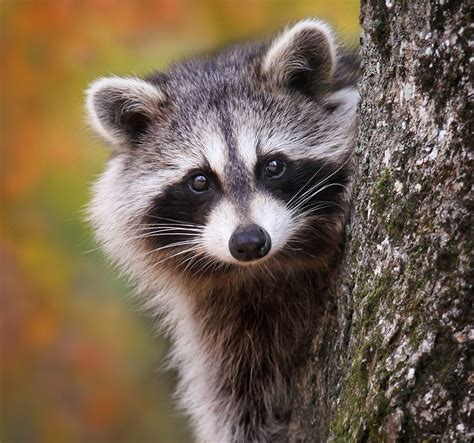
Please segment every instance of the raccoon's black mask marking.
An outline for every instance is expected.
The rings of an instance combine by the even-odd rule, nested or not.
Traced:
[[[222,187],[218,178],[208,166],[203,167],[203,168],[189,171],[181,180],[169,186],[159,195],[154,199],[150,209],[143,218],[143,224],[150,226],[158,226],[163,225],[179,227],[184,224],[204,225],[208,214],[222,196]],[[192,191],[189,186],[189,180],[194,176],[201,172],[206,175],[210,181],[209,189],[206,192],[198,193]],[[151,237],[150,240],[156,247],[168,245],[175,242],[183,241],[188,237],[180,234],[170,234],[170,235]]]
[[[256,176],[260,177],[259,186],[283,201],[286,204],[299,195],[303,196],[305,191],[309,191],[315,186],[314,192],[319,190],[315,196],[308,199],[305,204],[298,208],[298,212],[303,212],[313,207],[319,203],[329,203],[323,214],[329,214],[342,211],[336,206],[344,192],[349,179],[349,173],[348,168],[337,166],[332,164],[327,161],[311,160],[304,160],[292,161],[281,155],[274,157],[285,161],[286,169],[285,173],[281,178],[273,179],[265,179],[264,174],[264,167],[267,161],[263,159],[257,163],[255,170]],[[321,186],[317,187],[320,182]]]

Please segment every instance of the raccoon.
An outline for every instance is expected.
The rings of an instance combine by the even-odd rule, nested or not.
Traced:
[[[101,246],[119,269],[135,282],[146,306],[154,311],[172,343],[170,364],[178,370],[177,402],[190,417],[197,441],[206,443],[287,441],[288,421],[291,414],[292,384],[297,369],[304,359],[304,349],[325,298],[326,285],[339,257],[348,213],[352,167],[352,153],[356,131],[358,56],[339,47],[330,27],[322,21],[307,19],[294,24],[269,41],[230,47],[213,56],[188,60],[142,79],[134,77],[113,77],[97,79],[87,91],[86,108],[91,126],[111,147],[113,153],[103,174],[94,185],[89,217]]]

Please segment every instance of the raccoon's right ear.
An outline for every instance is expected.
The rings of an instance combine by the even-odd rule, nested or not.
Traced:
[[[292,27],[285,30],[274,39],[263,58],[261,67],[262,73],[273,85],[297,90],[314,95],[322,94],[332,82],[336,61],[336,45],[332,30],[326,23],[318,20],[306,19],[297,23]]]
[[[134,77],[110,77],[108,78],[101,78],[92,83],[86,93],[86,109],[89,121],[96,132],[117,149],[125,147],[136,142],[146,130],[150,124],[159,114],[165,100],[164,93],[151,83]]]

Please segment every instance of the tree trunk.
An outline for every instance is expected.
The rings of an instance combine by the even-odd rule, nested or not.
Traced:
[[[468,44],[471,20],[468,1],[432,0],[409,1],[365,0],[362,4],[362,61],[360,127],[356,152],[358,171],[355,183],[353,216],[349,228],[346,252],[335,287],[329,295],[330,305],[316,332],[307,363],[297,379],[296,395],[290,431],[290,441],[387,442],[401,441],[466,442],[474,438],[469,396],[474,379],[468,350],[474,338],[469,287],[470,252],[472,248],[470,176],[469,149],[472,145],[471,110],[468,103],[470,50]]]

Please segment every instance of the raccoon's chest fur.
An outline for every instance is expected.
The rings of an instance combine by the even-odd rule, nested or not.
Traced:
[[[226,423],[233,423],[227,429],[228,435],[221,434],[219,441],[248,442],[273,441],[286,441],[286,429],[290,415],[292,377],[304,359],[304,351],[311,336],[314,320],[323,309],[325,288],[318,273],[307,272],[301,273],[290,273],[276,278],[263,274],[245,282],[228,282],[213,288],[204,293],[193,291],[191,304],[199,336],[195,342],[201,352],[205,355],[208,389],[214,393],[215,400],[210,404],[215,408],[212,415],[220,417],[222,429],[226,429]],[[202,402],[203,398],[195,398],[196,403]],[[183,398],[182,402],[189,402],[190,398]],[[191,381],[194,374],[187,374]]]

